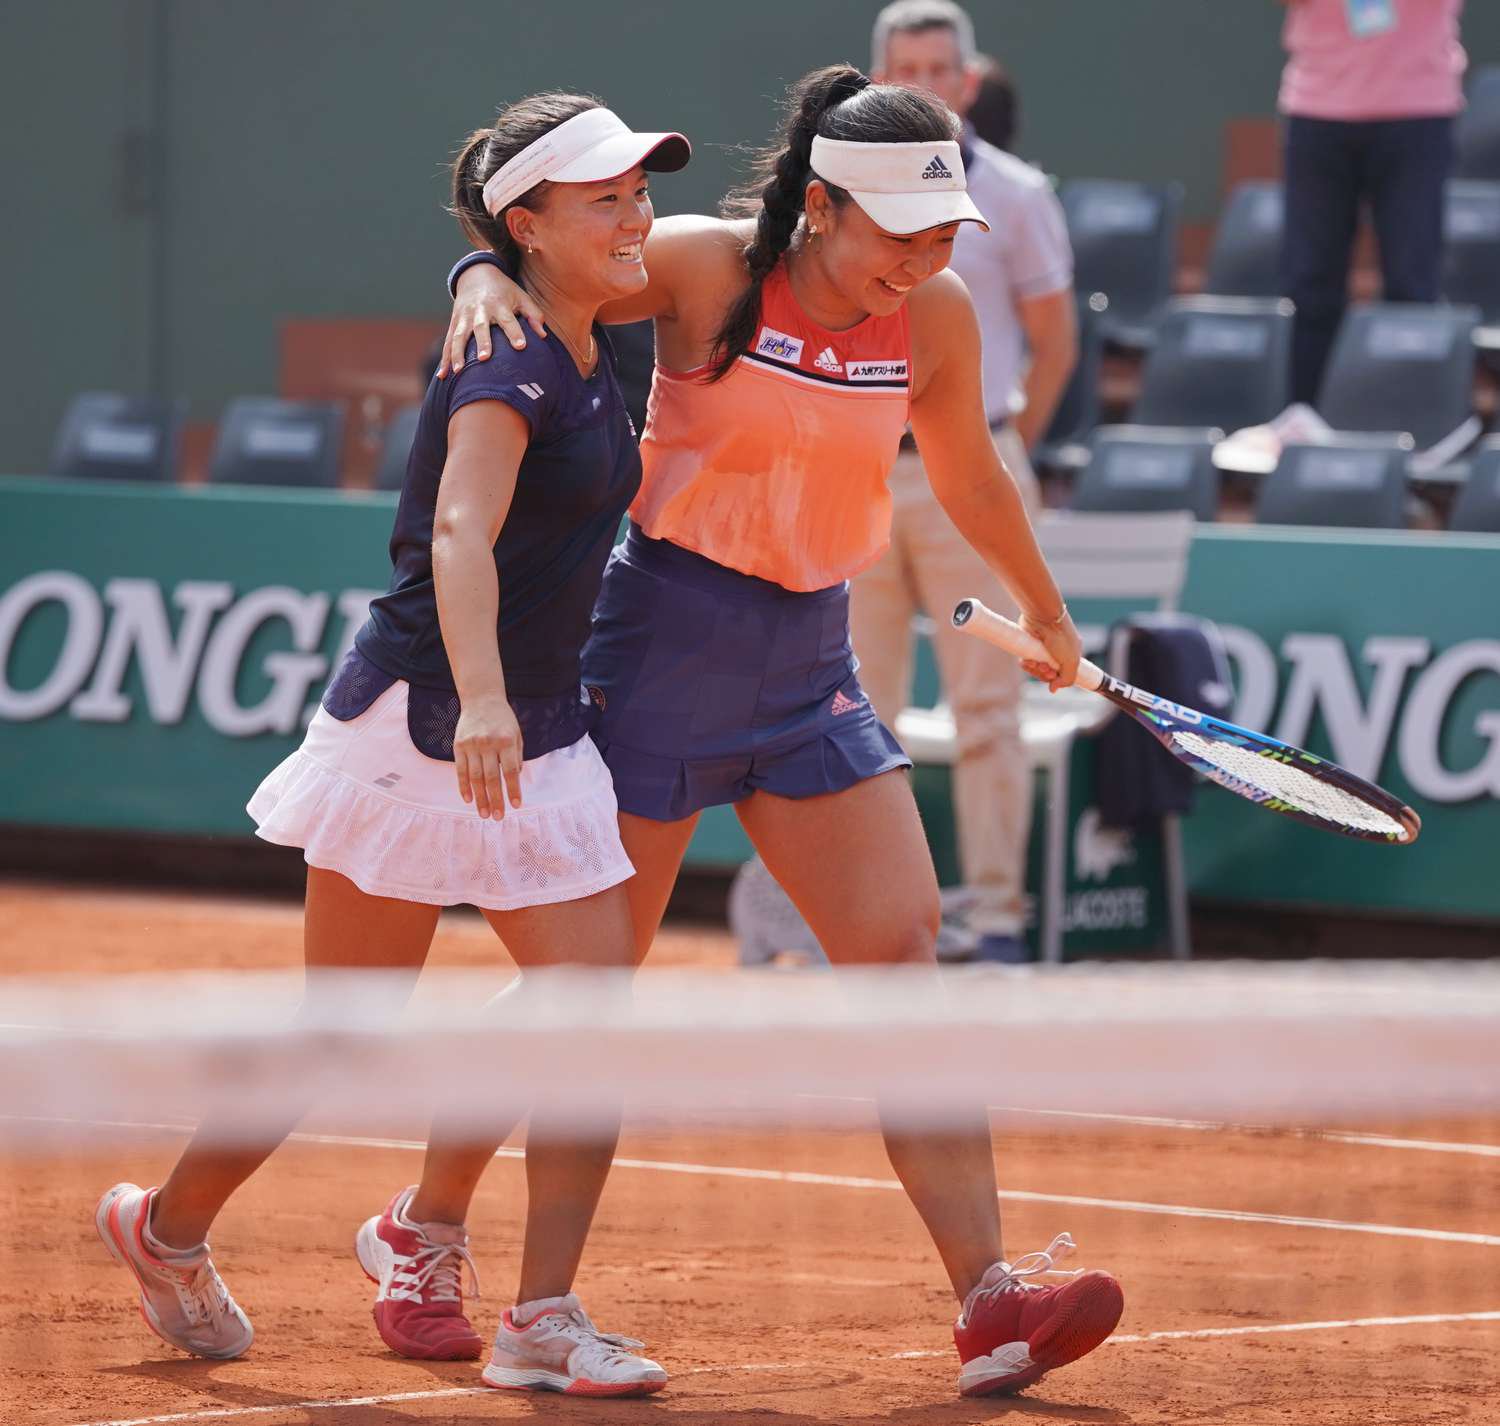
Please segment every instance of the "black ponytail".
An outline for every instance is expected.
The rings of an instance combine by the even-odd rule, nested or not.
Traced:
[[[752,181],[726,198],[722,211],[726,217],[756,216],[756,231],[743,253],[751,283],[727,311],[713,342],[708,380],[719,381],[751,344],[759,322],[763,284],[790,246],[804,210],[806,186],[812,177],[811,152],[814,136],[857,142],[911,142],[953,139],[958,133],[958,120],[943,104],[929,96],[894,86],[874,85],[859,69],[843,63],[809,73],[789,90],[782,143],[763,152]],[[846,190],[825,183],[831,201],[838,207],[850,201]]]
[[[490,215],[483,198],[484,183],[508,161],[552,129],[583,112],[600,107],[600,101],[590,96],[561,93],[546,93],[525,98],[499,111],[493,127],[475,131],[464,143],[452,165],[452,204],[450,209],[473,246],[489,249],[503,258],[512,276],[519,274],[520,256],[503,216],[511,205],[537,209],[551,185],[544,181],[527,190],[497,215]]]

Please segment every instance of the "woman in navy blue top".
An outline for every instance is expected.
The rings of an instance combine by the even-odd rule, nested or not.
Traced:
[[[645,171],[682,168],[690,152],[681,134],[635,134],[593,99],[553,93],[517,102],[472,136],[454,165],[454,210],[469,239],[503,256],[550,318],[548,338],[428,386],[391,537],[392,578],[331,684],[300,748],[265,779],[248,806],[263,839],[304,848],[308,868],[305,945],[309,970],[375,967],[416,972],[424,962],[442,905],[478,905],[522,968],[570,963],[629,968],[635,948],[623,883],[633,870],[620,842],[611,777],[588,734],[596,709],[579,683],[580,654],[615,532],[640,483],[640,459],[597,308],[646,286],[641,247],[653,221]],[[540,1124],[532,1136],[551,1145],[528,1156],[531,1206],[517,1305],[505,1314],[485,1378],[491,1385],[615,1395],[656,1390],[667,1380],[661,1368],[594,1328],[570,1288],[615,1145],[614,1134],[586,1144],[560,1142]],[[206,1231],[223,1204],[283,1137],[226,1150],[222,1127],[205,1125],[160,1190],[119,1184],[100,1201],[96,1222],[109,1250],[136,1274],[148,1323],[169,1342],[202,1356],[228,1358],[247,1350],[253,1331],[209,1261]],[[463,1314],[461,1271],[471,1264],[463,1221],[475,1185],[510,1123],[479,1144],[444,1124],[440,1105],[422,1183],[400,1193],[359,1231],[358,1258],[379,1287],[374,1316],[382,1338],[400,1354],[431,1359],[475,1359],[484,1345]],[[308,1001],[336,993],[310,974]],[[287,1132],[304,1106],[288,1107]]]

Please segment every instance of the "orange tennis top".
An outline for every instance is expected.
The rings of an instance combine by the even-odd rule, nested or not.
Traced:
[[[719,382],[706,382],[707,366],[684,372],[656,367],[642,442],[643,479],[630,516],[652,538],[668,540],[733,569],[801,591],[823,588],[854,576],[875,562],[890,543],[891,503],[887,482],[909,414],[909,321],[905,303],[893,316],[870,316],[842,333],[815,324],[798,306],[782,263],[765,279],[758,328],[749,348]]]

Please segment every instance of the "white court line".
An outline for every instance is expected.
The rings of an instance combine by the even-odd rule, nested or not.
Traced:
[[[159,1426],[163,1423],[206,1420],[311,1410],[377,1405],[463,1396],[492,1394],[493,1388],[479,1387],[379,1395],[341,1399],[317,1399],[247,1407],[216,1408],[117,1420],[81,1423],[77,1426]]]
[[[1500,1235],[1347,1221],[1242,1210],[1213,1209],[1184,1205],[1001,1189],[997,1195],[1003,1200],[1055,1204],[1137,1213],[1308,1228],[1500,1248]],[[612,1167],[679,1174],[883,1191],[903,1191],[898,1180],[856,1176],[616,1157]],[[423,1141],[303,1133],[292,1133],[290,1141],[323,1145],[423,1152],[426,1146]],[[116,1124],[110,1126],[184,1132],[184,1125],[160,1123]],[[523,1158],[523,1149],[501,1147],[495,1157]],[[83,1123],[88,1121],[43,1119],[31,1117],[30,1122]],[[28,1117],[0,1115],[0,1120]]]
[[[1000,1108],[997,1112],[1106,1122],[1204,1132],[1228,1132],[1254,1136],[1287,1137],[1370,1147],[1456,1154],[1500,1158],[1500,1145],[1401,1138],[1312,1128],[1279,1127],[1243,1123],[1188,1120],[1158,1117],[1044,1109]]]
[[[1284,1137],[1374,1147],[1500,1158],[1500,1146],[1474,1143],[1412,1139],[1294,1126],[1278,1126],[1230,1121],[1208,1121],[1155,1116],[996,1105],[986,1107],[991,1114],[1046,1117],[1202,1132],[1221,1132],[1253,1136]],[[874,1104],[876,1100],[867,1096],[806,1094],[799,1097]]]
[[[1153,1332],[1142,1334],[1120,1334],[1109,1339],[1104,1345],[1133,1345],[1165,1340],[1208,1340],[1214,1338],[1327,1330],[1500,1321],[1500,1311],[1382,1317]],[[340,1399],[323,1399],[247,1407],[217,1408],[145,1417],[80,1423],[76,1426],[164,1426],[169,1423],[261,1415],[300,1410],[331,1409],[487,1394],[488,1388],[453,1388],[440,1390]],[[738,1372],[752,1373],[815,1369],[825,1364],[808,1362],[730,1364],[689,1368],[674,1374],[679,1377],[703,1374]],[[951,1349],[870,1355],[866,1361],[894,1361],[951,1357]]]

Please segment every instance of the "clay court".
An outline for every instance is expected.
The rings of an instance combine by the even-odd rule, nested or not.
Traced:
[[[131,1306],[133,1286],[93,1236],[96,1196],[118,1178],[157,1182],[185,1137],[171,1121],[121,1129],[59,1124],[21,1153],[1,1140],[0,1201],[10,1228],[0,1258],[0,1418],[30,1426],[129,1426],[184,1421],[333,1426],[537,1419],[601,1422],[954,1423],[1006,1419],[1144,1426],[1494,1422],[1500,1397],[1500,1234],[1495,1233],[1500,1120],[1338,1125],[1336,1137],[1161,1124],[1010,1120],[996,1141],[1009,1253],[1020,1254],[1070,1230],[1085,1265],[1109,1267],[1124,1281],[1128,1305],[1117,1336],[1101,1350],[1010,1400],[960,1401],[949,1325],[955,1310],[937,1262],[858,1104],[843,1129],[766,1135],[701,1126],[626,1132],[582,1271],[579,1291],[602,1326],[644,1337],[673,1380],[655,1399],[611,1404],[479,1390],[472,1364],[424,1364],[395,1358],[374,1335],[367,1288],[349,1247],[357,1223],[418,1174],[420,1128],[388,1139],[342,1135],[312,1119],[231,1204],[215,1231],[216,1260],[258,1329],[250,1354],[227,1364],[187,1359],[151,1336]],[[295,903],[11,884],[0,891],[0,961],[10,974],[126,975],[168,969],[293,969],[300,961],[300,915]],[[521,1164],[510,1147],[486,1177],[470,1225],[484,1284],[475,1323],[488,1332],[513,1289],[526,1196]],[[652,963],[721,967],[732,994],[733,947],[722,932],[677,924],[663,934]],[[510,969],[477,916],[446,916],[431,965]]]

